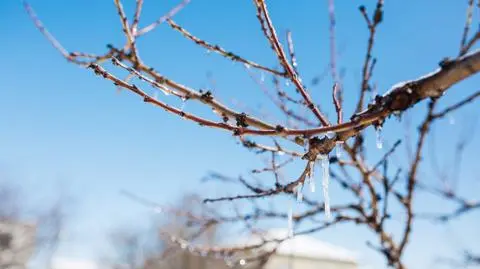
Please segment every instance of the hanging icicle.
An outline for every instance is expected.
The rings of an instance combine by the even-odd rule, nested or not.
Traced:
[[[322,184],[324,199],[325,215],[327,219],[331,219],[330,205],[329,192],[328,187],[329,189],[329,176],[330,178],[329,171],[329,160],[328,155],[324,155],[326,156],[323,156],[321,164],[322,168]]]
[[[288,217],[288,236],[289,238],[293,237],[294,232],[293,231],[293,210],[292,203],[289,203],[288,214],[287,219]]]
[[[297,202],[301,203],[303,200],[303,191],[302,193],[303,188],[303,184],[301,183],[299,183],[296,188],[297,200]]]
[[[310,190],[312,193],[315,192],[316,187],[315,183],[314,171],[315,167],[315,163],[314,161],[310,161],[309,164],[309,175],[308,180],[310,188]]]
[[[382,149],[383,147],[383,141],[381,131],[382,133],[382,129],[381,127],[377,127],[376,130],[376,145],[378,149]]]
[[[343,145],[344,141],[336,141],[336,155],[337,159],[340,159],[341,157],[341,153],[343,152],[341,152]]]

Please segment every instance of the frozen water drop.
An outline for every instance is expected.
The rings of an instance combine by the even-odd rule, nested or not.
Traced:
[[[450,125],[454,125],[455,123],[455,118],[451,115],[449,115],[449,123]]]
[[[206,52],[207,55],[210,55],[212,51],[209,49],[207,49]]]
[[[155,91],[152,96],[153,99],[157,100],[158,98],[158,93],[159,92]]]
[[[265,76],[264,72],[261,72],[260,77],[260,81],[263,82],[265,81]]]
[[[243,266],[246,264],[246,260],[244,259],[240,259],[239,263],[242,267]]]
[[[383,147],[383,142],[381,132],[382,131],[381,127],[377,128],[376,129],[376,145],[378,149],[382,149]]]
[[[286,155],[285,154],[285,152],[281,150],[280,150],[276,153],[280,156]]]
[[[285,86],[288,86],[286,87],[290,86],[290,81],[286,80],[285,82]]]
[[[247,63],[244,63],[244,65],[246,69],[250,69],[251,67],[251,65]]]
[[[182,249],[186,249],[188,245],[186,242],[182,242],[180,245],[180,246]]]
[[[159,214],[163,212],[162,208],[158,206],[157,206],[153,208],[154,213]]]

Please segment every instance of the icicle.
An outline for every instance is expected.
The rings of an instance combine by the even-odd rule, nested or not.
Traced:
[[[210,55],[212,51],[209,49],[207,49],[206,52],[207,55]]]
[[[289,238],[293,237],[294,232],[293,231],[293,210],[291,202],[289,205],[288,214],[288,236]]]
[[[242,266],[246,265],[246,260],[244,259],[240,259],[239,264]]]
[[[290,84],[289,80],[286,80],[285,82],[285,86],[288,86],[286,87],[290,86]]]
[[[264,72],[261,72],[260,77],[260,81],[263,82],[265,81],[265,76]]]
[[[280,150],[278,152],[277,150],[277,154],[280,156],[282,156],[286,153],[284,151]]]
[[[309,182],[310,190],[312,193],[315,192],[316,188],[314,175],[315,163],[314,161],[310,161],[309,164],[310,168],[309,177]]]
[[[184,109],[186,104],[186,100],[188,99],[182,97],[182,103],[180,109],[182,112]]]
[[[247,63],[244,63],[244,65],[246,69],[250,69],[251,67],[251,65]]]
[[[303,191],[302,193],[303,188],[303,184],[301,183],[299,183],[296,188],[297,196],[297,202],[301,203],[303,200]]]
[[[329,182],[329,160],[328,155],[324,156],[323,156],[321,164],[323,173],[322,174],[322,184],[324,199],[325,215],[327,219],[330,219],[331,215],[330,209],[329,190],[328,192]]]
[[[336,144],[336,155],[337,159],[340,159],[341,157],[341,149],[344,142],[342,141],[337,141]]]
[[[158,91],[154,91],[153,95],[152,96],[153,99],[156,100],[158,99]]]
[[[382,129],[383,128],[380,127],[376,128],[376,145],[378,149],[382,149],[383,147],[383,143],[381,133]]]

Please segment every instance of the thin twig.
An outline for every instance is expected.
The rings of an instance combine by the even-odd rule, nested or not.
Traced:
[[[183,0],[182,2],[173,8],[166,14],[154,22],[143,28],[138,31],[136,36],[141,36],[153,30],[168,19],[172,18],[174,16],[186,6],[190,1],[191,0]]]

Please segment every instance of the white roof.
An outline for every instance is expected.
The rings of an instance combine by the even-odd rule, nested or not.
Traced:
[[[288,238],[278,245],[279,244],[273,242],[266,244],[265,248],[270,250],[277,246],[276,255],[301,257],[320,260],[328,260],[352,263],[358,263],[358,255],[351,251],[341,247],[325,242],[319,240],[309,235],[297,235],[292,238]],[[262,238],[266,240],[281,240],[288,237],[288,231],[285,229],[272,229],[263,234],[254,235],[244,241],[242,245],[252,245],[262,243]]]

